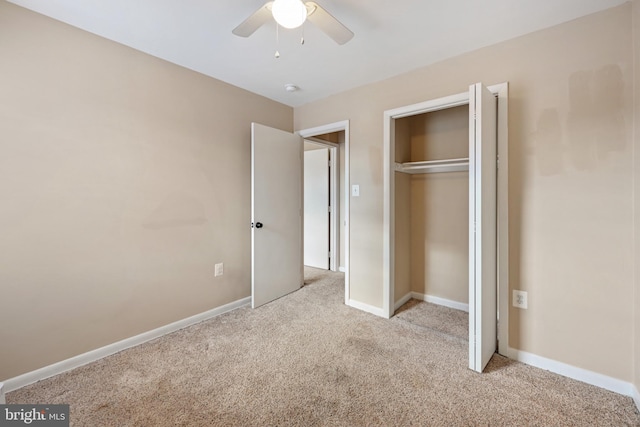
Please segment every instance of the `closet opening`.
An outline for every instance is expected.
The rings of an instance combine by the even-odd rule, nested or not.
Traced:
[[[508,87],[506,83],[487,88],[479,83],[470,87],[468,92],[395,109],[385,112],[385,141],[384,232],[385,254],[383,261],[385,295],[384,306],[389,318],[399,311],[421,304],[420,315],[430,317],[431,327],[469,340],[469,368],[481,373],[495,351],[505,354],[508,347],[508,280],[507,151],[507,107]],[[433,324],[439,317],[444,324]]]
[[[394,292],[396,299],[393,306],[396,310],[412,298],[468,312],[469,294],[469,120],[468,104],[410,116],[395,120],[395,158],[396,162],[395,179],[395,261]]]

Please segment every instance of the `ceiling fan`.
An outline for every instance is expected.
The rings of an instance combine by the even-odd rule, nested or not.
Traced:
[[[315,2],[311,1],[303,2],[300,0],[274,0],[266,3],[233,30],[232,33],[238,36],[244,37],[248,37],[272,18],[280,25],[285,28],[296,28],[302,25],[307,19],[328,35],[338,44],[343,45],[353,38],[354,33],[345,26],[319,5]]]

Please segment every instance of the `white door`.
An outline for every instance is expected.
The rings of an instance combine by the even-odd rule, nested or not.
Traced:
[[[329,148],[305,150],[304,154],[304,265],[327,270],[329,269],[329,206],[330,202],[329,195]]]
[[[470,219],[469,244],[469,281],[469,368],[481,373],[496,350],[497,338],[497,277],[496,273],[497,261],[497,247],[496,238],[497,216],[496,212],[497,176],[497,102],[495,96],[485,87],[480,83],[470,86],[470,101],[469,106],[470,118],[469,173],[469,215]]]
[[[263,305],[300,288],[303,282],[302,245],[302,141],[299,136],[252,122],[252,155],[251,160],[252,182],[252,308]]]

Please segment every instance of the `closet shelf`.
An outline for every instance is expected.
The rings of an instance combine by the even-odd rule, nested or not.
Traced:
[[[413,174],[426,173],[436,173],[447,172],[468,171],[469,167],[469,158],[458,158],[456,159],[450,159],[400,163],[395,163],[395,170],[398,172]]]

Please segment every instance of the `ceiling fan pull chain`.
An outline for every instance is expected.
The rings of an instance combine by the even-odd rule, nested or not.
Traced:
[[[304,45],[305,41],[304,36],[304,31],[305,25],[303,22],[302,29],[302,33],[301,40],[300,44],[303,45]]]
[[[275,57],[277,60],[280,56],[279,49],[279,25],[280,24],[276,23],[276,44]]]

